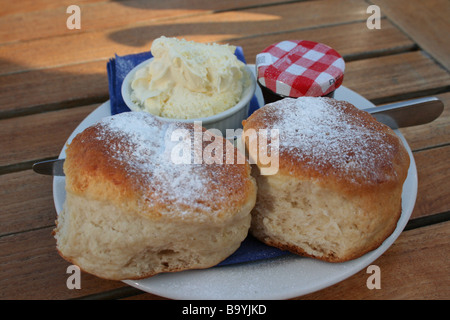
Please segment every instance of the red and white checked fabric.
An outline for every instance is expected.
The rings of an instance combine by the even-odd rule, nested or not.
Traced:
[[[260,84],[278,94],[291,97],[312,96],[324,96],[338,88],[342,84],[345,67],[345,61],[338,52],[327,45],[311,41],[303,40],[289,40],[277,43],[268,47],[256,56],[257,77]]]

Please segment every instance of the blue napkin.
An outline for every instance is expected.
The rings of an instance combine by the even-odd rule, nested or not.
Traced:
[[[127,74],[137,65],[152,57],[151,52],[142,52],[144,53],[133,54],[122,56],[117,55],[107,63],[107,69],[109,88],[111,111],[111,115],[132,111],[126,106],[121,93],[121,89],[122,83]],[[244,241],[236,252],[218,265],[221,266],[273,258],[288,254],[289,253],[266,245],[249,235]],[[255,95],[250,102],[249,115],[259,108],[258,102]],[[246,63],[242,48],[237,46],[235,53],[239,60]]]
[[[109,90],[111,110],[111,114],[114,115],[119,113],[131,111],[125,103],[122,96],[121,92],[121,88],[123,81],[126,76],[135,66],[152,57],[152,54],[149,52],[142,52],[144,53],[133,54],[122,56],[117,55],[107,63],[107,69]]]
[[[280,249],[266,245],[255,238],[251,235],[248,235],[246,239],[242,243],[240,247],[233,254],[223,261],[216,266],[223,266],[254,261],[269,259],[278,257],[290,254],[289,252],[280,250]]]

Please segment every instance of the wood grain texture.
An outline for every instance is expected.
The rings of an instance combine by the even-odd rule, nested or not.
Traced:
[[[46,69],[23,72],[0,76],[0,87],[5,88],[0,93],[0,116],[5,113],[22,112],[30,108],[63,107],[79,101],[82,103],[91,100],[108,99],[108,87],[106,69],[106,60],[96,61]],[[413,44],[410,40],[386,22],[386,28],[372,32],[366,28],[364,23],[357,23],[349,24],[298,31],[289,33],[289,37],[297,39],[315,39],[334,47],[347,59],[397,52],[411,49]],[[230,40],[231,44],[242,47],[248,63],[254,63],[256,55],[267,45],[285,39],[286,35],[278,34],[241,39]]]
[[[259,35],[247,38],[241,38],[231,39],[229,42],[234,45],[241,46],[244,50],[248,63],[254,64],[256,55],[268,46],[275,43],[288,39],[301,39],[310,40],[323,43],[332,47],[340,53],[347,62],[352,60],[384,55],[412,50],[415,44],[387,20],[383,20],[383,28],[371,30],[367,28],[365,22],[356,22],[308,29],[294,30],[286,32],[273,34]],[[224,41],[218,41],[223,43]]]
[[[84,33],[73,32],[65,35],[20,42],[15,42],[3,45],[0,51],[0,75],[26,71],[26,70],[46,68],[110,58],[116,53],[122,55],[150,50],[152,40],[162,35],[180,37],[201,42],[219,41],[268,33],[273,33],[274,30],[285,31],[301,28],[309,28],[365,20],[366,16],[365,10],[366,6],[365,2],[361,0],[325,0],[301,2],[265,7],[261,7],[229,12],[221,12],[205,15],[197,15],[183,18],[169,19],[128,25],[118,29],[92,31]],[[329,10],[331,4],[336,5],[336,10]]]
[[[90,105],[84,107],[66,110],[58,112],[51,112],[10,119],[0,120],[0,148],[2,151],[0,154],[0,166],[7,166],[15,163],[57,156],[71,133],[86,116],[95,109],[99,105]]]
[[[53,179],[51,176],[45,176],[37,174],[30,170],[25,171],[0,175],[0,203],[2,204],[0,215],[0,237],[11,234],[21,232],[47,227],[55,225],[56,213],[54,206],[52,185]]]
[[[0,292],[0,300],[11,299],[17,300],[26,299],[69,299],[114,289],[125,285],[121,282],[103,280],[85,273],[81,273],[81,290],[75,289],[71,290],[67,288],[66,281],[70,274],[67,274],[67,267],[71,265],[61,258],[56,251],[56,247],[55,240],[52,235],[53,228],[42,228],[44,229],[35,230],[18,234],[0,237],[0,285],[2,289]]]
[[[80,106],[94,102],[105,101],[109,99],[107,72],[106,69],[106,61],[97,61],[49,69],[31,71],[13,74],[5,76],[0,76],[0,87],[4,88],[0,93],[0,118],[20,113],[33,112],[41,112],[53,108],[69,107],[75,104]]]
[[[368,289],[366,283],[369,275],[366,268],[346,280],[326,289],[300,297],[304,300],[380,300],[445,300],[449,299],[450,279],[448,275],[450,271],[450,265],[444,261],[448,261],[448,240],[450,236],[450,221],[430,226],[403,232],[393,245],[379,258],[372,263],[380,267],[381,275],[381,289]]]
[[[61,0],[57,1],[51,0],[23,0],[21,1],[4,1],[0,13],[0,17],[5,17],[9,15],[22,15],[33,12],[41,12],[46,10],[50,10],[61,7],[66,8],[70,5],[75,3],[71,0]],[[77,4],[84,4],[100,2],[104,2],[106,0],[77,0]]]
[[[345,280],[333,286],[299,298],[304,299],[448,299],[449,280],[448,275],[450,266],[446,263],[441,263],[448,258],[448,241],[450,230],[450,222],[438,224],[408,231],[404,231],[388,251],[373,263],[381,268],[381,280],[382,286],[380,290],[369,290],[366,285],[368,275],[364,270]],[[64,299],[80,297],[123,287],[124,283],[103,280],[82,272],[81,284],[82,290],[69,290],[66,286],[67,275],[66,270],[69,265],[56,253],[54,240],[50,228],[43,229],[0,238],[0,284],[2,288],[0,299]],[[144,298],[157,299],[160,297],[145,294]]]
[[[149,22],[154,22],[163,19],[170,19],[242,8],[264,5],[268,3],[276,4],[276,0],[248,0],[216,1],[202,0],[189,1],[182,0],[166,1],[129,0],[127,1],[98,1],[78,2],[56,1],[60,3],[52,6],[48,2],[41,4],[40,8],[36,6],[38,10],[0,17],[0,44],[5,43],[52,37],[63,35],[69,35],[74,32],[81,33],[99,30],[116,29],[120,27]],[[71,30],[66,27],[66,21],[70,15],[66,11],[68,6],[74,4],[79,5],[81,17],[81,30]],[[6,11],[15,11],[11,8],[6,8]]]
[[[450,43],[448,33],[450,26],[450,2],[446,0],[430,0],[426,1],[416,0],[397,0],[393,1],[387,0],[372,0],[372,2],[379,6],[383,14],[385,14],[393,21],[423,49],[439,62],[448,71],[450,71]]]
[[[450,88],[450,74],[438,66],[421,51],[404,53],[355,61],[346,64],[345,76],[343,85],[359,93],[376,104],[380,104],[391,101],[400,100],[426,95],[430,95],[448,91]]]
[[[412,217],[415,218],[427,215],[431,215],[437,213],[450,212],[450,160],[450,145],[445,146],[413,153],[416,164],[418,173],[418,193],[416,202]]]
[[[25,112],[29,109],[65,107],[74,103],[89,103],[89,99],[96,101],[108,99],[108,87],[106,69],[107,60],[101,60],[72,65],[22,72],[0,76],[0,87],[5,88],[0,93],[0,115],[11,114]],[[337,50],[347,59],[361,58],[410,50],[414,44],[386,20],[385,28],[378,30],[368,30],[364,23],[359,22],[335,26],[317,28],[291,32],[287,34],[263,35],[250,38],[229,40],[229,43],[242,47],[248,63],[254,63],[256,55],[268,45],[283,40],[288,36],[292,39],[312,39],[328,44]]]
[[[381,289],[368,289],[366,282],[369,276],[366,268],[345,280],[327,288],[302,296],[291,300],[448,300],[450,281],[448,275],[450,268],[447,264],[442,264],[447,258],[446,249],[448,242],[444,239],[449,237],[450,231],[450,222],[447,222],[414,230],[403,232],[393,245],[379,258],[371,264],[380,267],[381,277]],[[143,293],[132,298],[138,300],[154,300],[155,296],[147,293]],[[435,234],[437,239],[428,235]]]

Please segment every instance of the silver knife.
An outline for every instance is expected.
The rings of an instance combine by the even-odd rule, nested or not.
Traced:
[[[437,118],[443,113],[444,105],[440,99],[436,97],[428,97],[426,98],[421,98],[375,107],[364,109],[366,111],[372,114],[378,121],[387,125],[394,129],[419,125],[431,122]],[[35,163],[32,167],[35,172],[40,174],[58,176],[64,176],[63,166],[64,162],[64,159],[54,159]]]

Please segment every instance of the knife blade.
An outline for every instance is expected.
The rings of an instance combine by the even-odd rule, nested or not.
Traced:
[[[394,129],[402,128],[424,124],[431,122],[436,119],[442,114],[444,107],[443,101],[436,97],[428,97],[424,98],[420,98],[386,105],[363,109],[373,115],[378,121],[387,125]]]
[[[51,160],[41,161],[33,164],[32,169],[37,173],[45,175],[60,176],[65,176],[63,168],[64,162],[65,159],[53,159],[55,160]]]
[[[425,98],[421,98],[375,107],[362,109],[372,114],[378,121],[387,125],[394,129],[424,124],[432,121],[438,118],[443,112],[444,106],[441,100],[436,97],[429,97]],[[35,163],[32,167],[35,172],[40,174],[56,176],[64,176],[63,167],[65,159],[54,159]]]

